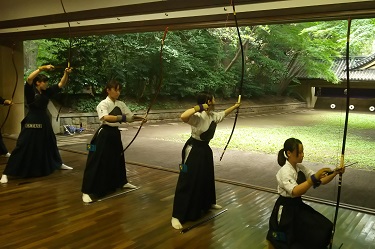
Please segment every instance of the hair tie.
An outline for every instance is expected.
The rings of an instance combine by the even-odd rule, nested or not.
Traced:
[[[288,158],[288,156],[285,150],[284,151],[284,155],[287,160]]]

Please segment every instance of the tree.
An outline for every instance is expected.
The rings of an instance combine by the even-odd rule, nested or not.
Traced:
[[[331,22],[320,22],[240,27],[241,36],[245,50],[245,74],[242,95],[247,97],[290,94],[294,86],[299,84],[298,77],[302,74],[312,78],[321,78],[334,83],[338,81],[330,69],[334,59],[345,53],[346,31],[347,21],[333,21]],[[74,72],[71,76],[66,92],[78,94],[87,84],[98,93],[109,79],[115,78],[122,82],[125,89],[124,95],[146,103],[154,96],[160,82],[160,46],[163,32],[149,32],[128,34],[79,37],[73,38],[71,50],[71,62]],[[163,50],[163,83],[160,96],[175,99],[195,96],[198,91],[209,91],[219,97],[236,97],[241,75],[240,53],[236,28],[222,28],[220,29],[209,29],[174,31],[168,32]],[[65,68],[69,52],[69,40],[55,39],[32,41],[38,45],[38,64],[50,63]],[[375,34],[375,19],[353,20],[352,29],[351,54],[356,55],[370,51]],[[51,80],[57,81],[61,75],[52,72]]]

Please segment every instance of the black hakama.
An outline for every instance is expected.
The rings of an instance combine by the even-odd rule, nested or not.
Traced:
[[[107,125],[102,125],[95,134],[91,142],[91,148],[95,148],[95,150],[89,152],[84,173],[82,188],[82,193],[93,195],[96,197],[102,197],[114,191],[118,188],[120,188],[127,183],[125,160],[121,138],[120,130],[116,127],[112,127]]]
[[[276,202],[271,215],[269,223],[269,230],[267,236],[267,240],[277,249],[324,249],[329,245],[332,234],[333,225],[331,221],[308,205],[303,202],[301,197],[292,198],[290,197],[279,196]],[[306,177],[299,173],[297,183],[305,181]]]
[[[47,114],[47,106],[50,98],[61,90],[57,85],[55,85],[42,92],[42,94],[37,93],[35,88],[26,83],[25,88],[25,94],[29,109],[28,113],[21,123],[21,131],[18,138],[15,149],[13,150],[3,173],[4,174],[10,176],[15,176],[24,178],[31,177],[39,177],[49,175],[62,166],[62,161],[58,150],[56,138],[51,123],[50,118]]]
[[[8,151],[3,141],[3,138],[0,130],[0,155],[4,155],[8,153]]]
[[[180,172],[176,188],[174,202],[172,217],[177,218],[182,224],[186,221],[193,221],[198,219],[206,212],[210,209],[213,204],[216,204],[213,153],[209,145],[209,141],[200,141],[193,138],[190,138],[186,143],[183,149],[182,156],[184,165]],[[186,161],[184,162],[186,146],[192,146],[192,147]]]

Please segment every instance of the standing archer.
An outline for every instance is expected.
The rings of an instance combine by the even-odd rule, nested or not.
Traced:
[[[21,123],[21,130],[17,142],[16,147],[12,152],[4,171],[0,183],[8,183],[8,176],[13,176],[25,178],[30,177],[38,177],[50,175],[57,169],[73,169],[63,163],[58,150],[56,137],[53,131],[50,119],[47,113],[47,106],[50,99],[60,92],[62,87],[64,87],[68,80],[68,76],[71,72],[72,68],[66,68],[63,76],[58,84],[48,87],[48,82],[49,78],[44,74],[39,74],[43,71],[49,71],[54,70],[54,66],[50,65],[45,65],[40,67],[29,75],[25,84],[24,91],[27,105],[29,110],[26,116]]]
[[[88,203],[92,202],[92,197],[100,198],[114,191],[119,188],[126,188],[135,189],[136,187],[128,182],[126,174],[125,158],[123,148],[119,127],[122,122],[129,122],[138,121],[147,122],[147,120],[141,117],[135,116],[125,104],[124,102],[118,100],[122,86],[117,80],[110,80],[106,85],[105,90],[107,97],[98,104],[97,108],[98,116],[102,123],[92,138],[83,178],[82,189],[82,198],[83,202]]]
[[[214,112],[215,106],[215,99],[213,95],[204,92],[197,95],[197,105],[181,114],[182,121],[191,125],[191,136],[185,144],[182,150],[182,163],[180,167],[180,172],[176,188],[171,223],[175,229],[182,229],[182,223],[189,220],[195,220],[201,217],[202,212],[206,212],[210,209],[219,209],[222,207],[216,203],[213,154],[209,144],[215,133],[217,123],[221,122],[227,115],[240,106],[240,102],[235,104],[224,111],[220,112]]]

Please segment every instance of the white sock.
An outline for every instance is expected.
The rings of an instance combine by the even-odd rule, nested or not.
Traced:
[[[133,189],[137,188],[137,187],[129,183],[127,183],[122,187],[124,188],[128,188]]]
[[[0,180],[0,184],[1,182],[3,184],[8,182],[8,180],[7,175],[5,175],[3,174]]]
[[[221,206],[217,204],[212,204],[211,207],[211,209],[222,209],[222,206]]]
[[[83,193],[82,198],[83,202],[87,203],[91,203],[92,201],[91,197],[87,194]]]
[[[62,164],[60,168],[62,170],[70,170],[74,168],[68,166],[64,164]]]
[[[7,152],[4,156],[8,158],[12,155],[8,152],[8,154]]]
[[[172,217],[171,221],[172,227],[178,230],[183,228],[183,227],[180,222],[177,218]]]

